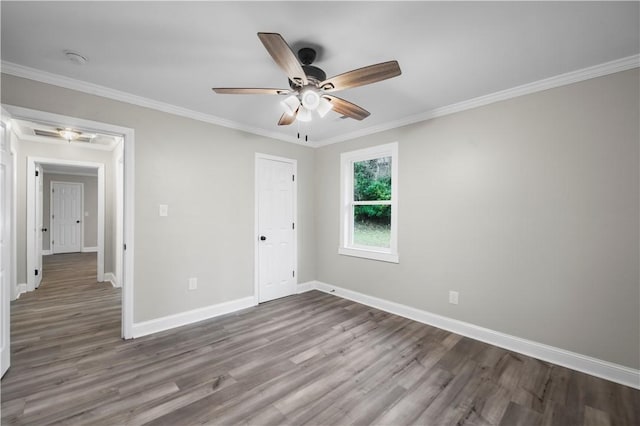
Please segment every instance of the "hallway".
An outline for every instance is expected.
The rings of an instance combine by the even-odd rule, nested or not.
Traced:
[[[9,417],[26,409],[25,415],[33,405],[26,402],[34,399],[33,395],[51,393],[53,398],[38,398],[38,403],[47,403],[40,409],[45,409],[50,404],[60,404],[63,400],[55,400],[55,387],[80,376],[76,366],[78,360],[100,354],[105,344],[121,341],[120,327],[121,317],[121,290],[112,287],[110,283],[96,283],[96,253],[72,253],[43,256],[43,281],[36,291],[24,294],[11,304],[11,367],[2,380],[2,424],[9,423]]]

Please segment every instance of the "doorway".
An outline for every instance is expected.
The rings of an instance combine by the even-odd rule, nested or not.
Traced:
[[[55,217],[56,213],[53,208],[53,199],[62,193],[49,193],[51,201],[50,206],[49,227],[43,227],[44,182],[45,178],[44,173],[47,169],[55,168],[63,174],[74,173],[74,170],[93,170],[97,177],[97,282],[105,281],[104,265],[105,247],[105,164],[99,163],[39,157],[28,157],[27,162],[27,290],[32,291],[38,287],[42,279],[43,233],[51,234],[49,247],[52,253],[82,252],[82,191],[79,186],[67,185],[64,192],[66,204],[58,214],[59,221]],[[58,225],[57,231],[54,224]],[[51,185],[51,191],[55,186]]]
[[[134,243],[133,239],[134,213],[134,146],[135,138],[133,129],[87,120],[18,107],[7,105],[3,106],[14,120],[25,120],[52,125],[58,125],[63,123],[88,132],[117,136],[120,140],[121,154],[108,165],[111,169],[109,177],[122,187],[114,189],[115,207],[114,212],[117,216],[113,228],[122,234],[115,237],[112,256],[117,259],[118,269],[105,274],[104,267],[104,226],[97,226],[103,235],[98,237],[100,241],[96,248],[98,281],[108,280],[122,288],[121,297],[122,326],[121,336],[126,339],[132,338],[133,310]],[[42,229],[36,229],[35,208],[27,208],[27,234],[27,243],[30,247],[27,251],[28,274],[41,258],[42,245],[37,245],[36,230],[42,235]],[[27,191],[31,192],[27,199],[29,203],[36,200],[35,172],[39,164],[61,163],[67,166],[83,166],[83,162],[48,158],[29,157],[27,164]],[[105,164],[99,163],[87,165],[98,169],[98,179],[104,183],[98,185],[103,205],[98,207],[98,213],[102,215],[102,221],[104,225],[104,196]],[[15,218],[11,224],[15,227]],[[38,256],[37,247],[41,248]],[[122,176],[115,176],[118,172]],[[103,247],[102,253],[99,247]],[[120,165],[116,166],[118,160]]]
[[[255,165],[255,206],[256,228],[255,269],[256,302],[259,303],[295,294],[297,283],[296,271],[297,267],[297,238],[296,219],[297,215],[296,178],[297,164],[296,160],[262,154],[256,154]]]

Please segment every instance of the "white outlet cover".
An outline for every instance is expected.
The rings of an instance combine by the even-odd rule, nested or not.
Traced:
[[[88,217],[89,216],[89,212],[87,211],[85,211],[84,214],[85,217]]]
[[[166,204],[160,204],[159,207],[159,216],[164,217],[168,216],[168,205]]]
[[[455,304],[457,305],[459,301],[459,293],[456,291],[450,291],[449,294],[449,303],[451,304]]]

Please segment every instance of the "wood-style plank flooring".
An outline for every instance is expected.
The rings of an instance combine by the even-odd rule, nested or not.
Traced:
[[[1,382],[1,424],[137,425],[141,424],[186,425],[194,424],[317,425],[376,424],[385,425],[636,425],[640,424],[640,391],[559,367],[323,293],[314,291],[269,302],[254,308],[185,327],[129,341],[120,340],[120,291],[95,280],[96,254],[70,254],[45,257],[44,278],[41,288],[12,303],[12,366]]]

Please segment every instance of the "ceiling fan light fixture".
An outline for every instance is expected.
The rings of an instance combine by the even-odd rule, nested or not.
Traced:
[[[311,111],[304,107],[304,105],[299,108],[298,113],[296,117],[297,120],[303,122],[308,122],[312,120],[312,115]]]
[[[330,101],[323,97],[324,98],[320,98],[319,104],[316,110],[321,118],[324,118],[329,111],[333,108],[333,104]]]
[[[300,102],[297,96],[293,95],[288,97],[283,101],[281,103],[284,107],[287,114],[291,116],[295,114],[296,111],[300,105]]]
[[[306,89],[301,92],[301,102],[304,107],[309,110],[312,111],[317,109],[320,103],[320,96],[315,90],[311,89]]]
[[[81,133],[81,132],[74,130],[70,128],[66,128],[62,129],[58,129],[58,134],[69,142],[76,139],[80,137]]]

